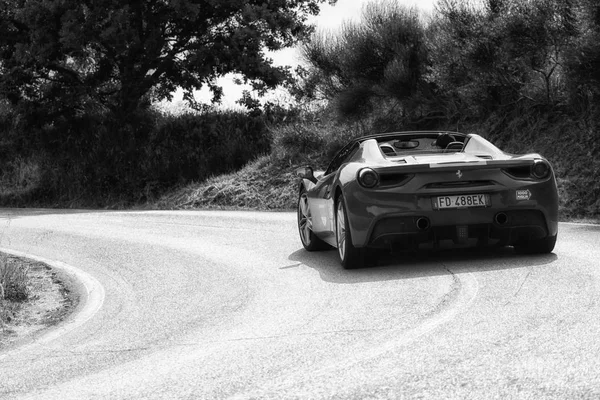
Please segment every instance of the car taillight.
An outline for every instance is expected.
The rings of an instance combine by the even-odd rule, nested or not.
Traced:
[[[369,168],[362,168],[358,173],[358,181],[360,185],[366,188],[372,188],[376,186],[379,182],[379,175],[373,170]]]
[[[532,166],[531,169],[531,174],[534,178],[539,179],[543,179],[549,176],[551,170],[550,166],[546,161],[542,160],[536,160]]]

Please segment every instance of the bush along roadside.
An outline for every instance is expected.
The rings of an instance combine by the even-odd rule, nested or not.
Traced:
[[[74,208],[79,207],[123,208],[149,201],[170,188],[191,181],[201,181],[213,175],[235,171],[259,155],[271,151],[267,123],[279,117],[274,114],[254,114],[238,111],[216,111],[170,115],[150,108],[137,110],[124,121],[109,113],[93,112],[55,120],[42,125],[34,115],[19,116],[13,109],[3,114],[0,132],[0,205]]]

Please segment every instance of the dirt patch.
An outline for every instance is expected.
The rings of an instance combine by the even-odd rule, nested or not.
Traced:
[[[0,322],[0,351],[19,341],[34,335],[44,329],[57,324],[61,321],[77,306],[78,300],[77,294],[71,291],[66,283],[67,279],[43,263],[15,257],[7,256],[13,262],[22,263],[23,267],[28,268],[27,279],[28,299],[18,302],[12,302],[4,301],[0,306],[9,311],[9,317]]]

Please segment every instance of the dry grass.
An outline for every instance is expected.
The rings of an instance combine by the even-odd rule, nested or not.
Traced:
[[[206,208],[229,209],[279,210],[290,210],[296,207],[298,196],[297,188],[298,180],[295,171],[299,166],[310,165],[317,169],[326,166],[333,154],[351,139],[367,133],[362,125],[337,123],[327,119],[321,121],[309,119],[310,120],[278,126],[271,129],[272,140],[271,147],[271,154],[263,156],[248,164],[237,172],[213,177],[204,182],[189,184],[163,197],[151,207],[166,209],[183,209]]]
[[[206,208],[231,209],[280,210],[288,210],[295,207],[297,194],[295,187],[297,180],[294,172],[297,166],[286,166],[273,162],[270,156],[263,156],[237,172],[229,174],[213,177],[202,183],[190,184],[160,199],[153,207],[164,209],[183,209]]]
[[[25,301],[29,298],[28,281],[28,266],[15,259],[0,253],[0,328],[13,318],[21,303]]]

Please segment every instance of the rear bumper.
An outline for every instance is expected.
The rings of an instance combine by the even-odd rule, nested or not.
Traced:
[[[492,244],[511,245],[523,240],[540,239],[551,235],[549,227],[541,210],[529,209],[522,210],[508,210],[491,213],[483,218],[475,218],[471,215],[456,215],[457,219],[453,224],[432,225],[427,215],[419,216],[395,216],[387,215],[380,218],[375,222],[367,236],[367,242],[362,246],[381,247],[399,246],[405,248],[417,248],[423,244],[429,244],[438,245],[445,241],[454,245],[488,245]]]
[[[555,181],[552,177],[543,182],[523,182],[516,186],[514,179],[507,182],[511,187],[497,182],[489,187],[462,189],[459,194],[490,194],[491,203],[490,207],[448,209],[440,210],[434,209],[432,198],[442,195],[457,194],[449,191],[439,192],[412,190],[410,186],[384,190],[366,190],[357,186],[345,188],[352,240],[354,247],[387,247],[391,245],[414,248],[424,244],[436,245],[446,241],[460,245],[492,244],[511,245],[523,240],[538,239],[556,235],[558,230],[558,198]],[[516,190],[529,190],[531,197],[526,200],[518,200]]]

